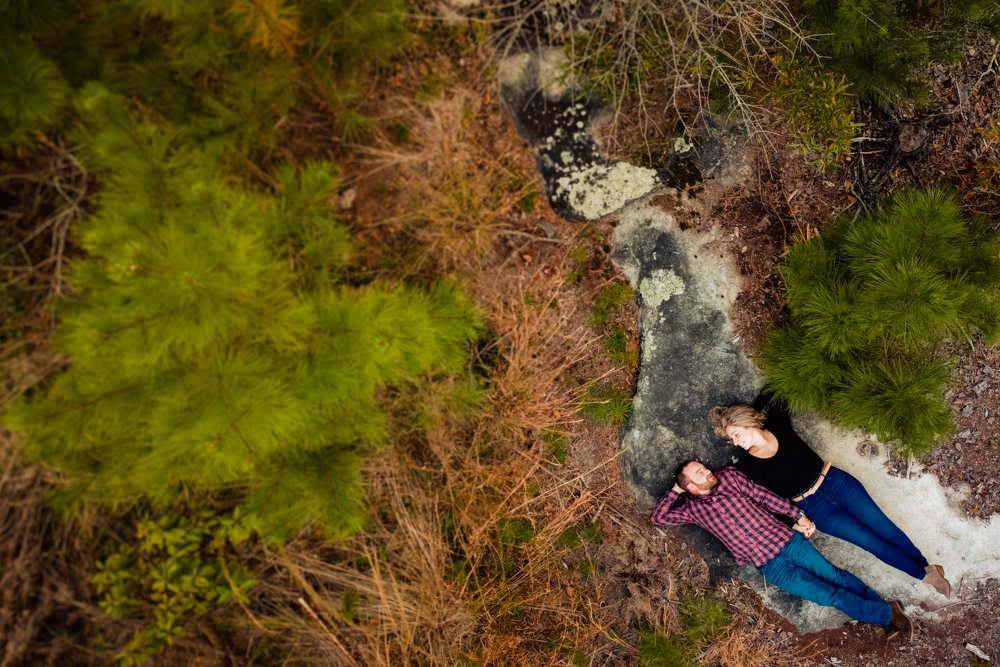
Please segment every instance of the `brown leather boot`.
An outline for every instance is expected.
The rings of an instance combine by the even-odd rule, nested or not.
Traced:
[[[947,579],[944,578],[944,572],[941,565],[930,564],[925,567],[926,574],[922,581],[931,585],[941,594],[950,599],[951,591],[951,586]]]
[[[908,643],[913,639],[913,625],[911,619],[904,613],[902,605],[899,601],[895,601],[890,602],[891,612],[891,618],[889,626],[887,626],[887,633],[886,640],[887,642],[899,636],[903,636]]]

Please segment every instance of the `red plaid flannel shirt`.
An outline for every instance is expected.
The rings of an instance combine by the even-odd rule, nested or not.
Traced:
[[[657,504],[651,515],[651,522],[661,525],[695,524],[707,530],[722,541],[740,565],[751,563],[759,567],[773,559],[792,537],[792,531],[771,514],[779,514],[794,518],[800,511],[791,502],[752,482],[741,472],[732,466],[714,473],[719,482],[708,495],[701,496],[690,494],[685,503],[677,507],[672,507],[681,495],[671,489]]]

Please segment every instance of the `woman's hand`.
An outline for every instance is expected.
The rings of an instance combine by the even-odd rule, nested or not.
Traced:
[[[802,534],[807,539],[812,536],[816,529],[815,523],[806,516],[804,515],[794,524],[793,529]]]
[[[675,482],[672,489],[675,493],[681,494],[685,492],[685,489],[682,488]]]

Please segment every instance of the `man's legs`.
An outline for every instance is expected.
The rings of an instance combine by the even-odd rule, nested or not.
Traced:
[[[789,543],[769,562],[758,568],[769,582],[793,594],[821,605],[835,607],[855,620],[888,625],[892,617],[892,612],[889,604],[857,577],[832,565],[806,540],[796,532]]]

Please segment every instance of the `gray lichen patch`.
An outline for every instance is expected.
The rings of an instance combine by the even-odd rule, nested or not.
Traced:
[[[647,195],[662,186],[661,175],[655,170],[609,159],[601,152],[598,140],[600,125],[610,112],[598,99],[583,103],[576,98],[576,86],[569,72],[565,52],[558,47],[542,47],[509,56],[501,61],[499,74],[501,101],[522,136],[532,144],[550,203],[557,214],[572,220],[595,220],[617,211],[632,201]]]
[[[647,306],[656,308],[665,301],[669,300],[671,296],[682,294],[685,288],[684,281],[671,269],[654,269],[649,275],[640,282],[638,290]]]
[[[618,210],[630,201],[645,196],[658,187],[659,183],[656,171],[622,162],[617,162],[610,165],[596,164],[579,170],[570,159],[556,166],[556,171],[562,174],[556,178],[555,196],[561,198],[581,217],[587,220],[595,220]]]

